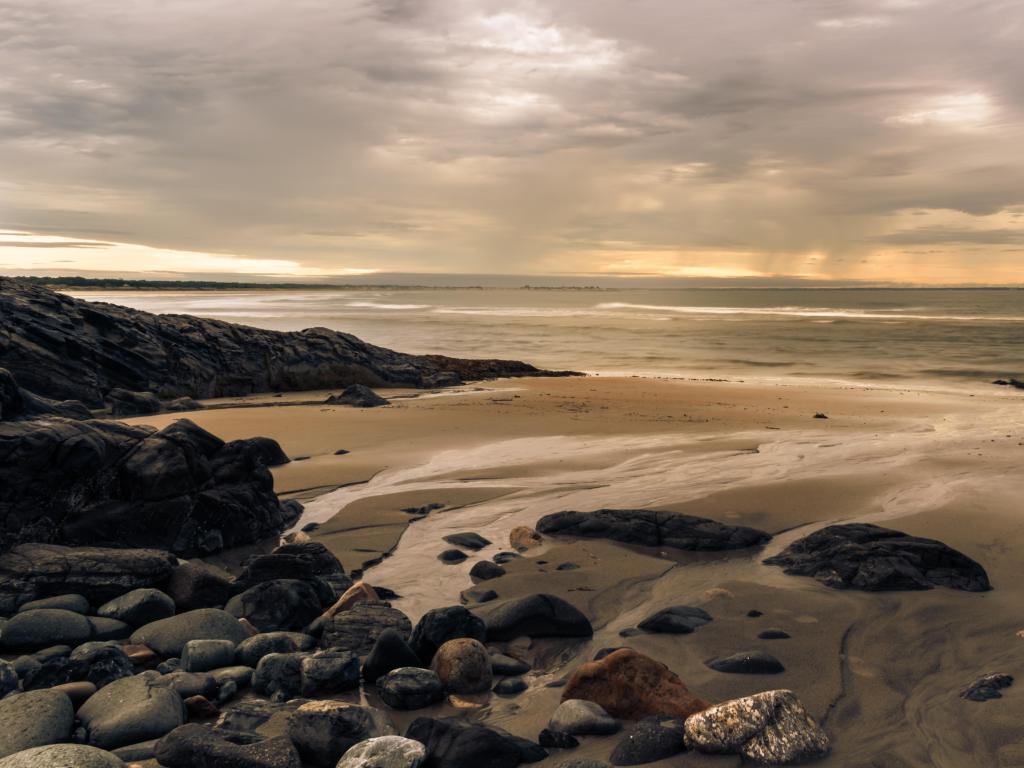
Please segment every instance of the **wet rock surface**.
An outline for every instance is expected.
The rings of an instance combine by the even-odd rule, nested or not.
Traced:
[[[499,603],[487,604],[474,610],[483,619],[487,629],[487,640],[509,640],[519,636],[538,637],[589,637],[593,635],[593,628],[584,614],[568,602],[554,595],[536,594]]]
[[[537,530],[548,535],[596,538],[653,547],[667,547],[684,550],[699,551],[731,550],[760,545],[772,539],[769,534],[749,527],[726,525],[713,520],[676,513],[650,510],[601,509],[593,512],[564,511],[545,516],[537,522]]]
[[[610,757],[610,762],[616,766],[630,766],[648,763],[667,758],[685,751],[684,719],[678,717],[656,716],[643,719],[630,726],[624,733],[621,741],[616,745]]]

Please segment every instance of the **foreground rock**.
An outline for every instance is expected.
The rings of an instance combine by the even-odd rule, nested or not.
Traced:
[[[430,663],[438,649],[448,641],[460,638],[470,638],[483,642],[487,637],[487,630],[483,621],[461,605],[428,610],[414,628],[409,643],[412,649],[426,665]]]
[[[288,737],[271,738],[251,744],[237,745],[222,738],[209,728],[194,724],[188,724],[174,730],[158,742],[155,749],[155,756],[161,765],[170,768],[301,768],[300,758]]]
[[[936,540],[911,536],[898,531],[864,523],[829,526],[796,541],[779,554],[765,560],[767,564],[782,566],[787,574],[809,576],[832,588],[870,591],[925,590],[938,586],[974,592],[988,591],[991,587],[985,570],[974,560]]]
[[[470,694],[488,691],[493,683],[493,676],[490,657],[485,646],[477,640],[470,638],[458,638],[444,643],[433,657],[431,667],[448,691],[457,694]]]
[[[30,748],[66,741],[71,734],[74,717],[74,713],[71,701],[65,694],[48,689],[23,693],[14,693],[0,700],[0,759]]]
[[[86,730],[90,744],[106,749],[111,749],[162,737],[185,722],[185,710],[181,696],[170,688],[159,684],[159,673],[150,671],[112,682],[87,700],[78,711],[78,718]]]
[[[70,593],[80,594],[93,604],[100,605],[133,589],[163,585],[169,578],[176,561],[173,556],[159,550],[86,547],[71,547],[43,544],[21,544],[0,556],[0,614],[14,613],[20,605],[42,598]]]
[[[417,667],[422,663],[419,657],[410,647],[401,634],[393,629],[385,629],[377,638],[369,654],[363,662],[362,673],[364,680],[373,683],[381,677],[395,669],[402,667]]]
[[[960,697],[969,700],[978,702],[1002,698],[1001,690],[1011,686],[1014,680],[1012,676],[1004,674],[989,674],[981,677],[972,682],[969,686],[960,692]]]
[[[425,746],[427,754],[425,765],[434,768],[469,768],[473,766],[485,766],[489,768],[515,768],[521,761],[521,749],[514,740],[484,726],[471,724],[457,718],[434,719],[430,718],[419,718],[411,723],[405,735],[410,739],[418,741]]]
[[[397,732],[385,713],[371,707],[363,707],[335,701],[314,701],[302,705],[291,715],[288,725],[288,735],[304,760],[314,765],[333,768],[344,753],[359,742],[371,738],[393,735]]]
[[[145,588],[131,591],[99,607],[96,612],[98,616],[119,620],[136,627],[172,616],[175,612],[175,604],[171,597],[162,591],[151,588]]]
[[[369,653],[380,634],[387,629],[392,629],[406,637],[412,632],[412,624],[408,617],[385,602],[363,602],[325,622],[321,639],[321,647],[342,649],[361,655]]]
[[[589,637],[593,635],[593,629],[588,619],[575,607],[561,598],[545,594],[537,594],[479,608],[475,612],[482,617],[487,629],[487,639],[493,641],[510,640],[520,636],[537,637]]]
[[[400,667],[389,672],[377,680],[378,693],[383,701],[392,708],[402,710],[414,710],[429,706],[444,698],[444,686],[440,678],[434,671],[416,667]]]
[[[38,747],[17,753],[0,761],[0,768],[125,768],[124,762],[110,752],[86,745],[72,744],[57,744]]]
[[[583,664],[574,673],[563,690],[562,700],[584,699],[598,704],[614,717],[635,720],[657,715],[671,715],[685,718],[708,707],[709,703],[691,693],[676,674],[660,663],[632,649],[624,648],[609,654],[600,660]]]
[[[338,763],[336,768],[418,768],[426,758],[426,748],[422,743],[400,736],[381,736],[358,743],[346,752]]]
[[[170,657],[179,657],[188,641],[203,639],[229,640],[237,644],[250,637],[249,633],[234,616],[220,609],[208,608],[191,611],[148,624],[138,629],[130,638],[131,643],[145,645],[162,655]]]
[[[601,509],[590,513],[570,511],[554,513],[541,518],[537,524],[537,530],[543,534],[607,539],[620,542],[653,547],[667,547],[684,550],[702,551],[739,549],[763,544],[771,539],[770,534],[748,527],[727,525],[708,519],[671,512],[644,510]]]
[[[610,758],[611,765],[622,766],[629,766],[649,763],[666,758],[685,751],[684,720],[678,717],[656,716],[641,720],[630,727],[613,751]]]
[[[580,699],[569,699],[563,701],[555,710],[548,724],[548,728],[550,732],[574,735],[604,735],[616,733],[620,727],[619,722],[598,704],[594,702]]]
[[[51,419],[0,424],[0,535],[10,544],[27,541],[63,544],[153,547],[189,557],[251,543],[280,532],[294,517],[291,509],[280,504],[273,490],[273,479],[255,451],[241,443],[226,443],[184,418],[157,432],[151,428],[112,422]]]
[[[384,406],[388,405],[388,400],[378,395],[365,385],[356,383],[348,386],[339,394],[328,397],[324,404],[335,405],[347,405],[362,408],[368,408]]]
[[[687,719],[685,726],[687,746],[704,752],[738,754],[751,761],[765,765],[785,765],[817,759],[827,754],[829,750],[828,737],[806,711],[794,693],[787,690],[774,690],[713,706]]]
[[[92,626],[86,617],[72,611],[57,609],[38,609],[18,613],[6,623],[0,636],[0,647],[7,650],[34,649],[49,645],[65,644],[75,646],[89,639],[93,631]]]

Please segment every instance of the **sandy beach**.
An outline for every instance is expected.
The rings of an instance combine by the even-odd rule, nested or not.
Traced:
[[[832,753],[821,765],[863,768],[1024,766],[1019,734],[1024,698],[1012,690],[999,702],[975,703],[958,698],[959,691],[984,672],[1016,672],[1024,662],[1019,565],[1024,529],[1019,513],[1024,432],[1019,398],[1000,390],[963,391],[744,381],[589,377],[569,379],[504,380],[427,393],[381,389],[392,404],[371,410],[323,405],[325,391],[213,401],[187,417],[227,440],[259,434],[276,438],[293,461],[274,470],[277,492],[304,501],[307,510],[297,526],[322,524],[312,535],[334,551],[349,571],[365,570],[365,580],[397,591],[396,605],[415,622],[428,608],[458,603],[473,564],[508,548],[508,530],[565,509],[644,508],[678,511],[765,530],[776,537],[761,550],[706,554],[651,550],[599,540],[550,539],[507,566],[508,574],[485,583],[503,598],[542,591],[563,597],[586,613],[596,628],[593,640],[568,647],[545,640],[517,650],[533,660],[529,694],[511,698],[493,696],[479,712],[480,719],[531,739],[546,722],[560,694],[547,686],[605,647],[630,646],[667,664],[696,692],[714,702],[779,687],[793,689],[833,739]],[[871,522],[940,540],[983,564],[995,589],[981,594],[939,589],[923,592],[867,593],[835,590],[760,562],[825,523]],[[715,620],[690,635],[618,635],[660,608],[681,604],[703,607]],[[727,675],[704,666],[708,659],[748,650],[768,650],[787,667],[780,675]],[[473,530],[494,543],[458,565],[438,561],[448,534]],[[615,739],[590,739],[574,755],[606,758]],[[737,759],[692,754],[665,764],[730,765]],[[757,634],[768,627],[785,629],[790,640],[758,640]],[[162,427],[180,416],[167,414],[130,420]],[[425,515],[401,511],[432,504],[444,505]],[[580,567],[556,571],[566,561]]]

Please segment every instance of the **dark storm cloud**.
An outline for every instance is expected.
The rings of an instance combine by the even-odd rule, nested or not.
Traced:
[[[942,221],[942,217],[1001,217],[1024,200],[1024,58],[1024,10],[1019,2],[988,0],[960,3],[919,0],[690,0],[499,2],[495,0],[255,0],[248,2],[0,0],[0,226],[76,238],[99,232],[131,231],[132,242],[164,248],[294,261],[305,267],[494,272],[611,270],[625,252],[637,271],[721,265],[767,272],[847,277],[860,252],[887,245],[1016,244],[1018,221]],[[938,218],[919,231],[905,221],[916,209]]]

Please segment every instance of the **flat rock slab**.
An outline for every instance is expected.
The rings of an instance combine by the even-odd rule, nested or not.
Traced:
[[[751,651],[738,653],[706,662],[706,666],[720,672],[738,674],[778,674],[786,671],[781,662],[772,655],[759,651]]]
[[[194,610],[148,624],[135,631],[131,637],[131,643],[145,645],[162,655],[170,657],[179,657],[187,641],[195,639],[214,639],[231,640],[237,644],[249,638],[250,634],[239,622],[237,618],[223,610],[212,608]]]

